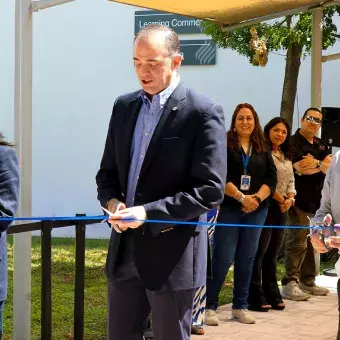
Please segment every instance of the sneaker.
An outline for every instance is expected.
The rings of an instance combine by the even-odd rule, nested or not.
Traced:
[[[309,286],[304,284],[300,282],[299,285],[299,287],[302,291],[311,295],[324,296],[328,294],[329,292],[329,290],[325,287],[318,286],[314,284],[313,286]]]
[[[232,312],[232,316],[240,322],[246,324],[255,324],[256,320],[252,315],[250,315],[247,309],[233,309]]]
[[[216,311],[211,309],[206,309],[205,314],[204,322],[206,325],[213,326],[218,326],[219,320],[218,322],[218,317]]]
[[[281,294],[284,299],[286,299],[296,301],[303,301],[307,300],[312,296],[307,293],[303,292],[299,287],[296,281],[290,281],[287,285],[283,285],[281,290]]]

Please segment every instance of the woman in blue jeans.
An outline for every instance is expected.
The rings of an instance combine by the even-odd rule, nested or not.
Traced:
[[[257,113],[251,105],[246,103],[237,106],[232,117],[230,129],[227,134],[227,142],[228,166],[224,200],[221,206],[217,223],[235,224],[239,225],[248,224],[260,226],[255,228],[249,227],[217,227],[213,239],[212,279],[207,278],[207,303],[204,324],[211,325],[218,325],[218,318],[216,312],[219,294],[230,266],[234,263],[234,284],[232,314],[234,318],[243,323],[255,323],[255,318],[248,313],[248,293],[254,258],[256,254],[261,230],[267,215],[269,198],[275,190],[277,181],[276,170],[271,154],[267,149]]]
[[[19,183],[19,174],[17,157],[12,145],[4,140],[2,135],[0,132],[0,217],[13,217],[16,211],[18,203]],[[0,221],[0,340],[2,337],[2,325],[4,304],[7,293],[7,253],[6,230],[12,222],[6,221]]]

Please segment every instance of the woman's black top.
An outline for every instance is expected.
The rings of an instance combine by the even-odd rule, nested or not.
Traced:
[[[244,173],[243,161],[241,152],[245,157],[245,154],[242,148],[238,150],[232,150],[227,147],[227,178],[226,183],[231,182],[245,195],[256,194],[263,184],[265,184],[271,189],[271,195],[261,203],[261,206],[268,206],[269,202],[269,199],[275,191],[277,182],[276,168],[270,151],[264,152],[258,152],[254,149],[252,150],[247,169],[247,175],[251,176],[251,182],[249,191],[240,190],[241,181],[241,177]],[[229,196],[225,195],[221,206],[236,207],[240,208],[241,203]]]

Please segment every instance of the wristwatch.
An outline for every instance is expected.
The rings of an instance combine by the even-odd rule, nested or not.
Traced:
[[[257,196],[255,194],[254,199],[259,203],[257,204],[261,204],[262,203],[261,199]]]
[[[317,166],[315,167],[320,168],[322,165],[322,163],[319,159],[317,162]]]

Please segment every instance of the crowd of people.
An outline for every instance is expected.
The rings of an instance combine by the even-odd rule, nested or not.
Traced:
[[[316,270],[313,246],[308,236],[310,232],[309,228],[284,228],[288,225],[308,227],[319,206],[324,179],[332,159],[330,150],[326,143],[317,137],[322,121],[322,112],[316,108],[308,108],[301,119],[301,126],[291,138],[291,128],[285,119],[278,117],[274,118],[261,130],[257,113],[250,104],[240,104],[235,110],[227,137],[227,176],[225,194],[217,221],[221,223],[242,224],[255,224],[259,226],[275,226],[275,228],[248,228],[244,227],[216,228],[213,238],[212,267],[213,276],[207,279],[206,307],[204,324],[218,326],[218,316],[216,312],[219,294],[229,268],[234,263],[234,278],[232,316],[242,323],[252,324],[256,321],[248,310],[267,312],[271,309],[282,310],[286,307],[282,299],[289,299],[297,301],[307,300],[313,295],[327,295],[329,289],[315,285]],[[276,275],[277,257],[283,241],[285,252],[285,274],[280,292]],[[242,176],[248,173],[251,177],[251,184],[246,190],[242,190]],[[264,148],[260,159],[256,148],[256,143],[262,139]],[[203,324],[194,326],[193,333],[204,334]],[[233,139],[239,142],[236,156],[233,147]],[[236,133],[236,138],[232,139],[232,130]],[[248,153],[250,161],[244,162]],[[249,206],[248,198],[253,205]],[[249,145],[253,151],[249,153]]]
[[[301,120],[301,127],[291,137],[291,127],[285,119],[278,117],[271,119],[262,130],[258,114],[253,106],[247,103],[239,104],[232,115],[230,127],[226,130],[222,107],[185,86],[177,73],[183,59],[177,34],[173,30],[157,23],[143,28],[135,37],[133,58],[135,70],[142,89],[119,97],[114,104],[101,163],[96,178],[99,204],[110,212],[108,222],[112,230],[106,265],[108,281],[108,340],[142,340],[150,315],[155,340],[188,340],[191,333],[204,334],[204,324],[217,326],[219,322],[217,312],[220,291],[230,267],[234,266],[232,317],[242,323],[253,324],[256,320],[249,310],[267,312],[271,309],[285,310],[284,298],[299,301],[307,300],[313,295],[327,295],[328,289],[315,284],[316,272],[313,247],[320,252],[328,251],[330,247],[340,248],[339,237],[333,236],[326,239],[319,233],[310,233],[309,228],[289,229],[284,226],[309,226],[309,220],[332,214],[335,222],[340,223],[339,195],[340,179],[339,153],[333,158],[327,144],[317,137],[322,121],[322,112],[317,108],[307,108]],[[11,144],[0,142],[0,216],[13,216],[17,207],[18,195],[18,172],[15,154]],[[0,224],[0,340],[2,312],[6,289],[4,259],[6,223]],[[278,251],[284,241],[285,248],[285,276],[279,289],[276,273]],[[235,226],[213,227],[216,222]],[[212,222],[209,228],[203,225],[207,222]],[[176,224],[185,221],[191,224]]]
[[[160,25],[149,25],[136,35],[134,45],[134,60],[136,73],[143,90],[119,97],[114,106],[101,165],[97,176],[98,198],[112,213],[108,219],[114,230],[110,244],[107,265],[109,281],[109,339],[136,339],[141,339],[148,318],[151,312],[155,339],[189,339],[191,333],[204,334],[203,324],[218,325],[217,307],[220,291],[230,267],[234,264],[234,279],[232,316],[240,322],[249,324],[257,322],[249,310],[267,312],[271,309],[284,310],[283,298],[299,301],[308,299],[313,295],[326,295],[328,290],[315,284],[315,264],[313,247],[309,237],[309,220],[319,207],[324,179],[332,160],[330,149],[317,135],[322,124],[322,112],[317,108],[308,108],[301,119],[301,126],[292,137],[291,128],[285,119],[278,117],[271,120],[262,131],[258,115],[253,106],[247,103],[238,105],[232,115],[229,130],[225,129],[222,108],[194,91],[184,87],[177,72],[182,60],[177,36],[173,31]],[[285,261],[286,272],[280,292],[276,276],[276,259],[283,240],[285,244]],[[177,225],[176,221],[205,222],[210,212],[208,220],[235,226],[229,227],[205,228],[200,225]],[[143,222],[147,220],[166,220],[168,224]],[[286,225],[306,226],[300,229],[285,229]],[[256,225],[256,228],[244,228],[243,224]],[[120,327],[127,318],[130,322],[124,328]],[[283,228],[262,228],[263,225]],[[136,300],[140,307],[136,310]]]

